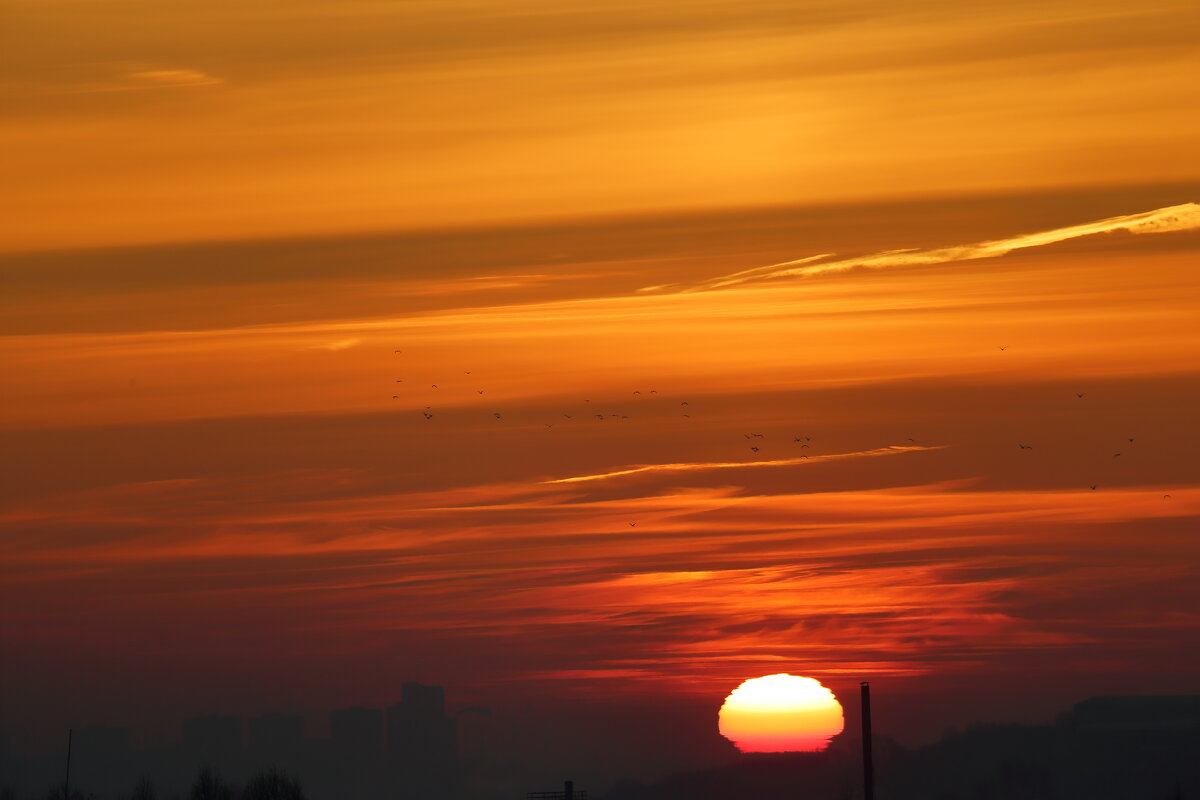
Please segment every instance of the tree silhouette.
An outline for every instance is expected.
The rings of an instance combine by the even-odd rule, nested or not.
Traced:
[[[253,776],[247,784],[241,796],[241,800],[305,800],[305,796],[298,781],[274,768]]]
[[[233,790],[231,786],[222,780],[218,774],[211,768],[206,766],[201,771],[190,793],[190,800],[233,800]]]
[[[152,783],[147,776],[143,775],[134,789],[131,795],[131,800],[155,800],[156,796]]]

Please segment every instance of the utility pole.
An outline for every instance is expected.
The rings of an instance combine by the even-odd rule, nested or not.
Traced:
[[[863,767],[864,789],[864,800],[874,800],[874,786],[870,692],[869,682],[863,681],[860,684],[862,732]]]
[[[68,746],[66,764],[66,771],[64,785],[64,800],[69,800],[70,796],[70,770],[72,737],[73,729],[68,729]]]

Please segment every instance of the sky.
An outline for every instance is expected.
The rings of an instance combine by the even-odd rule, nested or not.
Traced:
[[[3,480],[0,484],[0,691],[5,729],[23,738],[81,720],[137,724],[207,709],[238,713],[393,702],[402,679],[445,684],[451,699],[606,703],[632,712],[674,702],[713,708],[744,679],[783,672],[815,677],[841,695],[871,679],[880,730],[910,741],[981,718],[1042,719],[1089,695],[1193,692],[1200,651],[1197,434],[1200,402],[1200,165],[1194,150],[1200,127],[1200,14],[1193,3],[1023,2],[538,2],[10,0],[3,12],[4,231],[0,239]]]

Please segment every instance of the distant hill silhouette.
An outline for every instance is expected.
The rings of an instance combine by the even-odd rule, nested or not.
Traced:
[[[1173,697],[1100,697],[1086,700],[1051,725],[976,725],[965,731],[950,733],[934,744],[909,750],[884,737],[875,738],[876,770],[879,797],[889,800],[1106,800],[1200,798],[1200,696]],[[862,797],[855,744],[842,735],[822,754],[752,754],[726,766],[675,775],[653,784],[620,783],[603,800],[743,800],[747,798],[785,797],[800,800],[848,800]]]

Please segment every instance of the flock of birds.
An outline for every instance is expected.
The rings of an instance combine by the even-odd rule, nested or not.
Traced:
[[[756,441],[765,439],[766,435],[762,433],[746,433],[742,436],[753,443],[747,446],[754,455],[761,451]],[[610,419],[628,420],[630,416],[620,413],[592,413],[591,417],[599,421]],[[812,436],[804,434],[795,434],[792,443],[801,445],[799,449],[811,449]],[[427,422],[435,417],[432,406],[425,406],[421,412]],[[1019,449],[1023,451],[1032,451],[1035,446],[1018,442]],[[499,420],[503,418],[502,412],[494,411],[490,413],[494,419]],[[562,417],[568,421],[575,420],[575,415],[563,413]],[[1080,400],[1085,398],[1087,392],[1075,392],[1075,397]],[[691,408],[688,401],[680,401],[680,409]],[[650,389],[645,393],[652,396],[659,394],[658,390]],[[631,396],[639,396],[644,393],[640,390],[633,390]],[[1098,488],[1099,484],[1090,484],[1089,489],[1095,492]],[[1113,458],[1122,457],[1122,451],[1112,453]],[[1008,345],[997,347],[1001,352],[1008,351]],[[556,423],[543,423],[546,428],[554,428]],[[681,418],[689,418],[691,414],[681,411]],[[396,348],[393,355],[402,355],[404,351]],[[485,389],[477,389],[477,394],[481,396],[485,394]],[[392,400],[401,400],[400,395],[393,393]],[[1128,437],[1127,442],[1131,444],[1135,442],[1135,437]],[[439,384],[430,384],[431,389],[439,389]],[[472,375],[472,370],[464,370],[464,375]],[[1162,499],[1171,499],[1171,494],[1164,494]],[[915,443],[914,437],[907,437],[908,442]],[[395,379],[395,383],[404,383],[404,379]],[[797,458],[808,459],[809,455],[801,455]],[[584,403],[590,403],[591,399],[585,399]],[[629,523],[630,527],[634,527],[637,523]]]

